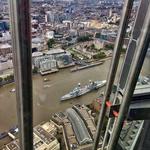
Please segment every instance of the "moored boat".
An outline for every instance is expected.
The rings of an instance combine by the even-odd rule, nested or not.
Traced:
[[[106,84],[106,80],[102,80],[104,81],[94,81],[92,82],[91,80],[89,84],[82,87],[81,88],[80,82],[77,87],[75,87],[72,91],[65,95],[61,97],[61,101],[62,101],[78,97],[86,94],[93,91],[98,89],[102,87]]]
[[[17,90],[14,88],[9,91],[11,92],[15,92]]]

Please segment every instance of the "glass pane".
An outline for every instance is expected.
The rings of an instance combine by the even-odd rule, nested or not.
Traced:
[[[33,75],[32,79],[33,83],[33,101],[34,149],[41,150],[51,149],[62,150],[68,149],[72,150],[77,149],[92,149],[99,115],[109,72],[115,43],[119,27],[122,9],[124,2],[121,0],[71,0],[32,0],[31,5],[31,19],[32,69]],[[13,56],[12,51],[16,51],[12,47],[8,2],[5,0],[0,0],[0,150],[9,150],[13,148],[19,149],[19,133],[17,117],[16,98],[16,89],[14,79],[14,75]],[[128,46],[137,12],[139,5],[139,1],[136,1],[132,10],[128,27],[126,33],[124,43],[121,50],[121,54],[113,88],[111,93],[110,100],[113,101],[117,89],[117,85],[120,85],[118,97],[115,104],[119,104],[122,97],[123,91],[128,78],[129,66],[130,68],[137,42],[136,40],[140,34],[142,25],[144,20],[144,13],[147,9],[148,5],[142,8],[143,12],[141,15],[142,21],[134,26],[136,29],[133,33],[133,40],[130,46]],[[121,146],[126,147],[126,143],[131,147],[137,134],[143,126],[143,120],[125,121],[123,128],[120,135]],[[140,88],[146,86],[150,86],[150,51],[149,48],[137,84]],[[107,115],[104,120],[104,125],[99,147],[102,144],[107,123],[109,119]],[[110,122],[110,128],[106,142],[106,144],[111,136],[111,131],[113,127],[114,117]],[[123,64],[126,64],[119,83],[120,72]],[[128,60],[124,63],[126,55],[125,54],[127,48],[131,51],[127,54]],[[118,112],[113,112],[113,116],[118,115]],[[134,136],[128,136],[133,131]]]

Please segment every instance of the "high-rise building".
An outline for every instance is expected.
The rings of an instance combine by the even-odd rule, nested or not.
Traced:
[[[57,12],[51,11],[47,11],[45,17],[45,22],[53,24],[57,22],[59,22],[59,14]]]

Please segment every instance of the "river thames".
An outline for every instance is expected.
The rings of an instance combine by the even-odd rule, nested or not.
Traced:
[[[104,90],[104,88],[99,90],[80,97],[75,99],[66,101],[64,102],[60,102],[60,97],[67,93],[76,86],[79,82],[84,85],[85,84],[86,84],[91,80],[105,80],[107,77],[107,73],[108,73],[111,60],[107,60],[104,64],[96,67],[91,68],[77,72],[71,73],[69,69],[60,70],[58,73],[49,75],[45,77],[50,79],[51,80],[47,82],[43,82],[44,77],[39,76],[41,75],[35,75],[33,78],[33,103],[34,121],[34,125],[36,125],[41,122],[49,120],[51,115],[56,112],[63,111],[67,108],[72,106],[73,105],[78,103],[83,104],[88,104],[92,102],[93,100],[99,96],[100,91]],[[16,106],[16,102],[15,93],[12,93],[9,91],[15,87],[14,83],[5,86],[0,88],[0,133],[11,128],[12,127],[17,124]],[[142,70],[142,75],[150,75],[150,58],[147,57],[145,61],[144,66]],[[121,58],[120,63],[121,64],[123,60],[123,58]],[[48,87],[44,88],[44,85],[49,85]]]

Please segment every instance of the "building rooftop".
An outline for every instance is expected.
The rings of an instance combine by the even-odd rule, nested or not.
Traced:
[[[39,150],[49,149],[54,150],[59,150],[60,148],[59,142],[57,140],[53,135],[54,135],[54,132],[57,132],[55,126],[54,128],[54,124],[50,121],[50,122],[43,123],[42,125],[36,125],[38,126],[34,127],[34,131],[33,135],[34,139],[33,143],[34,149]],[[0,150],[20,150],[19,145],[19,140],[17,140],[19,139],[15,140],[4,146],[0,148]],[[51,132],[50,130],[51,127]],[[53,130],[53,134],[52,132]]]
[[[7,43],[3,44],[0,44],[0,49],[6,49],[11,48],[11,45]]]
[[[32,52],[32,57],[44,56],[43,55],[43,53],[41,52],[34,52],[33,54]]]
[[[53,49],[49,50],[46,54],[48,55],[52,55],[65,53],[65,50],[61,49]]]
[[[133,144],[135,144],[137,139],[141,132],[143,124],[143,121],[133,121],[129,122],[126,122],[121,132],[120,138],[119,141],[119,145],[121,146],[122,150],[131,150],[135,145]]]
[[[92,139],[88,131],[88,130],[83,121],[80,117],[76,112],[76,111],[71,108],[70,108],[66,110],[68,117],[73,127],[73,129],[75,133],[77,139],[80,145],[87,144],[87,143],[91,143],[92,141]]]

